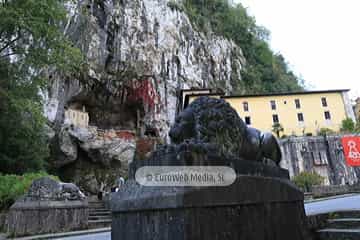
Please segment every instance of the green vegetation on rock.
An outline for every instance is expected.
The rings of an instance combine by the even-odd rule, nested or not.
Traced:
[[[0,132],[0,172],[11,173],[22,173],[44,169],[45,161],[49,154],[44,130],[45,120],[43,113],[43,105],[40,93],[46,89],[47,79],[46,72],[56,68],[70,74],[76,72],[82,61],[82,56],[79,50],[73,47],[69,40],[64,36],[62,28],[66,19],[66,13],[63,0],[45,0],[41,1],[29,0],[0,1]]]
[[[37,173],[30,173],[22,175],[0,175],[0,211],[9,208],[16,200],[16,199],[25,194],[28,190],[31,184],[34,180],[45,176],[49,176],[55,180],[60,180],[55,176],[49,175],[44,172],[39,172]]]
[[[236,82],[235,91],[239,93],[263,93],[274,92],[297,91],[304,90],[299,80],[289,68],[283,56],[272,52],[267,41],[269,37],[269,31],[262,27],[257,25],[254,17],[250,16],[242,5],[230,6],[227,0],[184,0],[183,3],[185,11],[196,28],[206,33],[214,33],[232,40],[241,47],[247,62],[246,66],[242,73],[243,79],[236,79],[232,82]],[[176,2],[176,9],[180,8]]]
[[[300,174],[292,178],[292,181],[300,188],[304,191],[311,191],[311,187],[315,185],[320,185],[323,181],[324,179],[325,178],[314,172],[301,172]]]
[[[351,133],[356,132],[356,126],[354,122],[351,118],[347,118],[341,121],[341,126],[340,131],[344,133]]]

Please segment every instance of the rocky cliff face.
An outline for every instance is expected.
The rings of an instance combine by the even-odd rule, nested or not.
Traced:
[[[337,136],[319,137],[302,137],[288,138],[280,141],[283,158],[281,162],[281,166],[289,171],[290,176],[292,177],[304,171],[310,172],[314,171],[324,177],[324,184],[331,184],[335,185],[342,184],[353,184],[358,182],[359,170],[357,167],[350,167],[346,164],[341,141],[341,136],[335,135]]]
[[[64,32],[83,50],[89,66],[77,77],[61,73],[49,73],[51,83],[46,100],[46,114],[57,130],[59,139],[60,151],[55,151],[56,162],[62,161],[64,166],[76,162],[81,154],[94,159],[91,149],[93,142],[89,143],[85,140],[79,141],[76,137],[61,133],[64,121],[64,112],[66,107],[79,108],[84,106],[89,114],[90,125],[103,129],[128,129],[144,133],[149,132],[166,140],[168,130],[175,116],[178,103],[177,93],[180,89],[193,87],[202,88],[206,87],[213,88],[220,87],[228,93],[237,88],[241,82],[240,72],[245,62],[241,49],[231,41],[214,35],[206,35],[194,29],[185,13],[169,7],[168,0],[80,0],[76,3],[69,2],[66,6],[68,10],[68,20]],[[97,161],[102,162],[105,155],[110,156],[106,146],[100,144],[97,149],[103,149]]]
[[[163,136],[167,133],[167,129],[174,118],[177,101],[177,91],[182,88],[199,87],[197,88],[209,87],[213,88],[220,87],[230,93],[241,81],[240,71],[245,61],[240,48],[231,41],[213,35],[207,36],[195,30],[184,13],[170,8],[167,0],[111,0],[105,1],[87,0],[81,1],[76,4],[68,4],[69,16],[65,31],[84,52],[89,63],[89,67],[81,79],[76,79],[70,76],[52,76],[52,86],[49,92],[48,107],[47,111],[50,118],[55,121],[61,123],[63,119],[64,106],[74,102],[81,103],[87,106],[90,113],[90,122],[107,127],[115,125],[118,119],[127,127],[132,127],[126,125],[127,119],[115,116],[127,111],[131,113],[124,105],[129,104],[129,96],[146,82],[147,90],[152,91],[154,95],[151,103],[146,101],[145,96],[133,96],[141,99],[143,105],[150,105],[150,109],[146,109],[147,106],[138,106],[142,111],[146,120],[156,121],[157,125],[164,128],[159,130]],[[106,116],[99,114],[101,110],[114,119],[107,121],[99,119]]]

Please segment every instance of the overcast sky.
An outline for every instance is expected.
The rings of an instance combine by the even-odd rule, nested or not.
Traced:
[[[360,0],[234,0],[241,3],[248,8],[248,12],[255,17],[258,25],[262,25],[271,31],[270,45],[275,52],[279,52],[283,54],[292,69],[310,85],[310,90],[340,89],[347,88],[351,89],[350,96],[353,98],[360,95],[360,12]]]

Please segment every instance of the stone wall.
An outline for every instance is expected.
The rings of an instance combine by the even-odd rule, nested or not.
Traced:
[[[17,236],[32,235],[46,233],[62,232],[87,228],[88,218],[88,206],[86,201],[17,201],[10,209],[8,216],[8,225],[7,230],[11,236]]]
[[[314,198],[315,197],[321,197],[334,195],[338,195],[350,193],[359,193],[360,191],[360,186],[359,184],[356,184],[352,185],[340,185],[320,186],[312,186],[311,188],[311,192]]]
[[[0,232],[2,232],[6,230],[7,226],[7,213],[3,212],[4,213],[0,213]]]
[[[358,178],[360,171],[359,167],[350,167],[346,165],[346,163],[343,152],[341,140],[342,135],[335,135],[324,137],[320,136],[316,137],[293,137],[280,140],[280,144],[283,156],[283,159],[280,164],[283,168],[288,169],[291,178],[292,177],[304,171],[314,171],[324,177],[324,185],[336,185],[353,184],[358,182]]]

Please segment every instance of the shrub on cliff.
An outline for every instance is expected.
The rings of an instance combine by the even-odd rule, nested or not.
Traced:
[[[319,136],[324,136],[332,134],[336,134],[335,133],[332,129],[326,128],[321,128],[318,133]]]
[[[242,72],[243,79],[233,79],[237,84],[236,89],[241,92],[245,90],[249,93],[257,93],[287,91],[302,90],[303,88],[300,83],[300,81],[288,67],[286,62],[281,54],[274,54],[267,43],[269,36],[269,31],[263,27],[256,24],[255,18],[249,15],[246,9],[240,3],[234,6],[230,6],[227,0],[183,0],[184,9],[195,27],[204,32],[213,32],[232,40],[241,47],[247,61],[246,69]]]
[[[16,200],[16,199],[25,194],[28,190],[33,180],[46,176],[49,176],[56,180],[60,180],[55,176],[51,176],[44,172],[39,172],[37,173],[28,173],[21,176],[19,175],[0,175],[0,211],[9,208]]]
[[[340,131],[344,133],[352,133],[356,132],[356,130],[354,121],[350,118],[345,118],[347,119],[342,120]]]
[[[73,46],[63,33],[62,26],[67,18],[63,0],[45,0],[41,1],[23,0],[21,1],[0,1],[0,132],[0,172],[11,173],[21,173],[43,169],[48,152],[44,130],[45,119],[42,114],[43,110],[41,92],[46,91],[47,77],[45,73],[47,69],[57,69],[65,71],[69,74],[76,72],[82,61],[82,57],[79,50]]]
[[[306,192],[311,191],[311,187],[315,185],[320,185],[323,181],[324,179],[325,178],[314,172],[301,172],[300,174],[292,178],[292,181],[300,188],[304,191]]]

